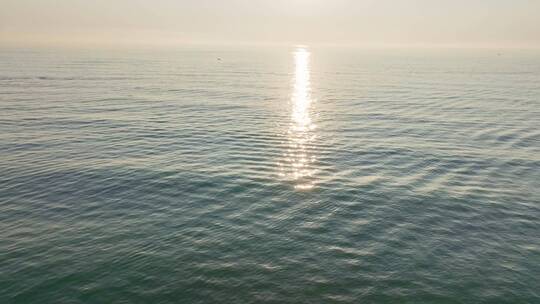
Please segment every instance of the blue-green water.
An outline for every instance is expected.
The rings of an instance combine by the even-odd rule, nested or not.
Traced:
[[[194,48],[144,51],[0,50],[0,303],[540,303],[540,54],[530,51],[464,50],[384,50],[295,48]]]

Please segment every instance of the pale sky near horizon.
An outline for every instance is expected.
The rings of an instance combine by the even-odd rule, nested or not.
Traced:
[[[196,43],[299,44],[390,45],[499,47],[540,47],[540,0],[175,0],[0,0],[0,45],[168,45]]]

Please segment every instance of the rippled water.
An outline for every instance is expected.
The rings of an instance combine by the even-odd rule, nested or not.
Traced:
[[[540,303],[540,54],[526,51],[460,50],[382,50],[288,48],[217,49],[213,48],[160,51],[91,51],[1,50],[0,55],[0,303],[504,303]]]

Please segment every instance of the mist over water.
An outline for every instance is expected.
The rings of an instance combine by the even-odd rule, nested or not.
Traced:
[[[188,48],[175,50],[114,52],[94,51],[0,50],[0,303],[425,303],[534,303],[540,301],[540,71],[540,55],[531,51],[461,50],[365,50],[299,46],[288,48]]]

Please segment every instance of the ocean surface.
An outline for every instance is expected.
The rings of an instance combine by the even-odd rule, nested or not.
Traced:
[[[300,47],[237,48],[197,47],[162,50],[80,50],[0,49],[0,304],[23,303],[540,303],[540,52],[520,50],[368,50]]]

